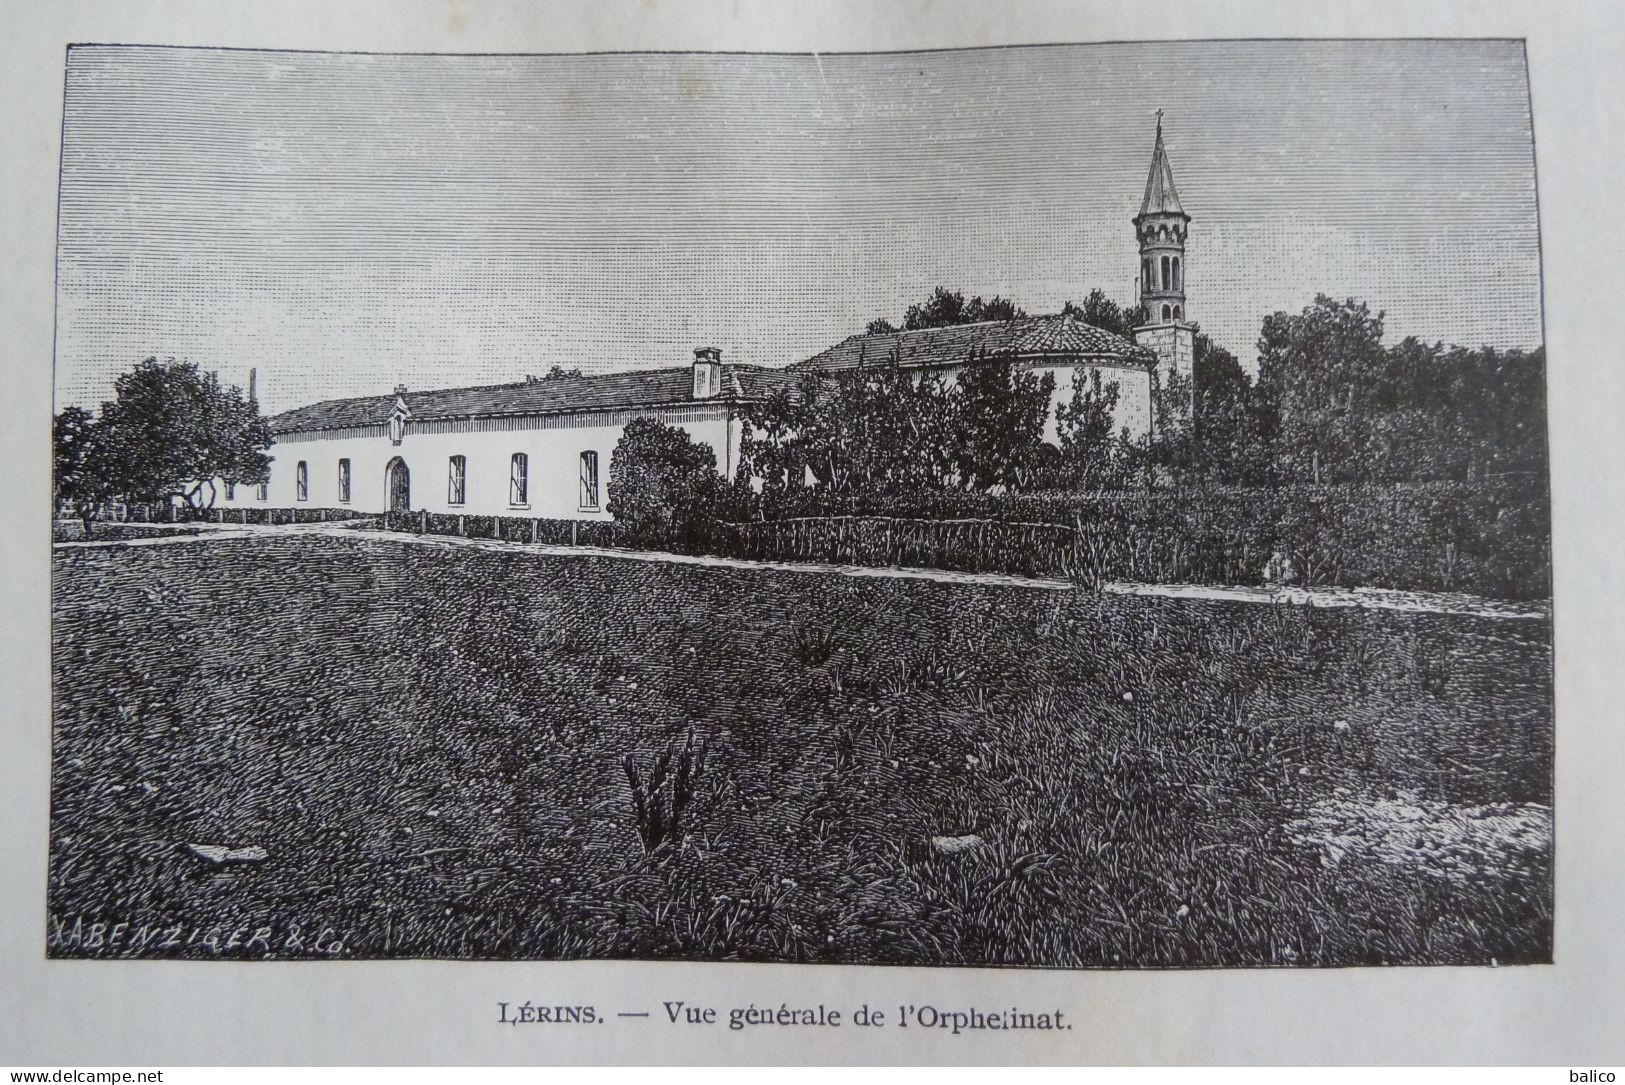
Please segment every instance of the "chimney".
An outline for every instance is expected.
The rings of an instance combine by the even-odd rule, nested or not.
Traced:
[[[397,396],[404,396],[407,392],[407,386],[403,383],[398,383],[394,389],[394,394]]]
[[[721,370],[720,351],[713,347],[703,347],[694,350],[693,377],[693,398],[698,399],[712,398],[721,392]]]
[[[257,372],[256,368],[251,367],[248,385],[247,399],[250,406],[257,405],[256,382]]]

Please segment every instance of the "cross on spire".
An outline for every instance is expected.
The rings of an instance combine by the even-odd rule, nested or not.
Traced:
[[[1156,136],[1152,159],[1140,213],[1142,215],[1167,212],[1183,215],[1163,141],[1162,122],[1163,110],[1159,108],[1155,111],[1156,119]]]

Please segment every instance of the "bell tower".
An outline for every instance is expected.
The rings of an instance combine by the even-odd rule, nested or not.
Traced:
[[[1185,275],[1185,245],[1190,217],[1182,209],[1163,142],[1162,112],[1158,109],[1154,151],[1139,214],[1132,220],[1136,230],[1141,258],[1140,300],[1147,310],[1150,323],[1183,322],[1186,318]]]
[[[1136,342],[1155,350],[1165,370],[1188,377],[1192,376],[1194,333],[1187,320],[1185,248],[1190,218],[1182,209],[1163,140],[1161,109],[1157,111],[1156,141],[1140,211],[1133,219],[1140,253],[1139,299],[1147,314],[1147,324],[1134,330]]]

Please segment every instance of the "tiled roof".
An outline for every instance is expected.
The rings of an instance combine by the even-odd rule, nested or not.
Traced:
[[[1057,361],[1097,359],[1148,365],[1155,363],[1154,353],[1113,333],[1088,325],[1067,314],[949,326],[892,333],[856,335],[817,355],[795,365],[792,369],[826,371],[885,364],[895,355],[898,364],[906,367],[956,365],[979,359],[1005,357]]]
[[[621,409],[701,402],[725,402],[761,399],[780,387],[791,387],[797,378],[786,371],[747,365],[726,364],[722,368],[723,392],[707,400],[694,400],[692,366],[460,388],[406,392],[402,397],[415,421],[521,415],[539,415]],[[274,434],[385,424],[398,397],[390,394],[321,402],[281,413],[267,420]]]

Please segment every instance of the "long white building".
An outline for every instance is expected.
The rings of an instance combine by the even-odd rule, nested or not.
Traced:
[[[1055,405],[1070,399],[1074,385],[1096,371],[1119,389],[1114,427],[1142,439],[1152,430],[1155,387],[1175,375],[1192,377],[1194,331],[1186,318],[1185,249],[1190,218],[1181,207],[1164,147],[1160,119],[1140,213],[1133,220],[1141,262],[1139,297],[1152,319],[1129,339],[1084,323],[1070,314],[854,336],[786,370],[723,363],[717,349],[699,348],[691,366],[463,388],[395,393],[318,403],[273,416],[270,482],[262,486],[218,486],[217,508],[234,509],[353,509],[359,514],[411,511],[567,519],[606,519],[609,460],[628,421],[648,416],[678,427],[714,450],[722,477],[734,476],[748,407],[811,373],[835,374],[871,365],[894,364],[951,381],[964,367],[998,360],[1056,377],[1047,433],[1055,441]]]
[[[721,363],[719,351],[702,347],[691,366],[585,377],[559,377],[509,384],[414,392],[398,387],[393,394],[322,402],[276,415],[268,421],[275,437],[269,483],[261,486],[218,484],[220,508],[334,508],[366,513],[417,511],[573,519],[609,519],[606,507],[609,460],[627,421],[648,416],[681,428],[716,451],[718,471],[729,477],[737,465],[744,407],[795,381],[788,371]]]

